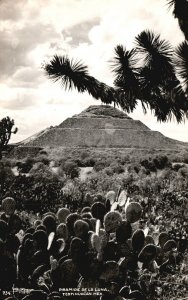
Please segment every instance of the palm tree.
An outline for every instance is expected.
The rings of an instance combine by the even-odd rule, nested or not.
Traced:
[[[176,54],[173,58],[173,50],[170,44],[166,41],[161,39],[160,36],[146,30],[140,33],[135,40],[135,48],[129,51],[120,44],[115,49],[115,55],[112,61],[112,70],[115,74],[114,87],[109,86],[99,81],[95,78],[89,75],[88,67],[81,62],[75,62],[64,56],[63,57],[55,55],[50,62],[44,65],[45,71],[49,78],[55,81],[59,80],[65,89],[69,89],[76,88],[80,93],[87,92],[92,95],[95,99],[100,99],[103,103],[108,104],[115,103],[128,113],[133,111],[140,100],[145,113],[149,108],[157,118],[158,121],[166,121],[171,120],[173,116],[178,122],[182,122],[188,114],[188,99],[186,93],[188,82],[187,80],[188,76],[187,72],[188,60],[186,53],[187,49],[187,44],[183,43],[176,50]],[[180,81],[176,75],[180,76]],[[185,87],[183,90],[182,83]],[[178,61],[178,68],[176,66]]]
[[[75,61],[71,60],[66,56],[61,56],[55,55],[49,63],[44,65],[44,69],[51,79],[55,81],[60,81],[62,86],[67,90],[70,90],[74,88],[78,90],[79,93],[87,92],[92,95],[96,100],[101,99],[102,102],[106,104],[110,104],[113,102],[115,102],[114,89],[103,83],[99,81],[93,77],[89,75],[88,67],[80,61]]]
[[[178,75],[182,82],[183,87],[187,95],[188,93],[188,43],[185,41],[179,45],[175,51],[175,58],[174,62],[176,69],[176,71]]]
[[[127,53],[123,47],[124,46],[117,46],[115,50],[116,54],[115,61],[115,67],[113,70],[116,76],[114,83],[116,87],[126,90],[130,95],[129,91],[131,88],[132,94],[132,99],[137,99],[141,100],[143,108],[148,107],[152,111],[153,111],[158,121],[165,121],[170,120],[174,115],[178,123],[182,121],[184,116],[188,109],[188,100],[183,91],[180,82],[176,76],[176,70],[174,66],[173,53],[173,49],[167,41],[161,40],[159,35],[155,35],[152,31],[142,31],[136,38],[136,48],[129,53],[133,55],[129,57],[129,66],[124,58],[123,60],[123,53],[125,58]],[[179,53],[179,60],[182,60],[182,53]],[[138,68],[140,60],[142,62]],[[183,70],[182,66],[179,70]]]
[[[182,31],[183,32],[185,37],[185,41],[176,48],[175,54],[176,58],[175,59],[175,64],[177,73],[181,80],[184,88],[187,94],[188,90],[188,41],[188,1],[186,0],[166,0],[169,5],[169,7],[173,7],[173,13],[174,17],[178,19],[179,26]]]
[[[178,18],[178,20],[180,28],[184,34],[186,40],[188,40],[188,1],[186,0],[167,0],[168,3],[171,8],[172,5],[173,9],[173,13],[175,18]]]

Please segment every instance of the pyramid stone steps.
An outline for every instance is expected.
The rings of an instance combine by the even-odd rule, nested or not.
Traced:
[[[152,148],[156,147],[162,149],[171,147],[173,148],[177,147],[175,143],[158,132],[154,131],[145,130],[129,129],[112,129],[88,128],[84,129],[78,128],[52,128],[46,133],[41,135],[37,138],[29,143],[28,145],[31,146],[46,147],[44,146],[55,147],[61,146],[66,147],[86,147],[121,148],[125,147],[128,148],[132,148],[136,147],[141,148]]]
[[[98,117],[96,118],[76,117],[72,117],[74,118],[69,118],[67,119],[57,127],[62,128],[73,128],[90,129],[94,128],[94,129],[98,128],[99,129],[126,129],[126,130],[130,129],[134,129],[147,130],[149,131],[150,129],[140,121],[136,121],[132,119],[108,118],[102,118]]]
[[[104,105],[96,105],[94,106],[90,106],[79,114],[67,119],[57,126],[48,128],[25,140],[18,145],[18,147],[26,147],[30,148],[34,147],[51,148],[56,148],[60,147],[73,149],[77,148],[82,149],[86,148],[105,149],[162,149],[162,150],[166,149],[176,151],[185,147],[188,148],[188,143],[184,143],[179,141],[168,138],[156,131],[151,130],[141,122],[133,119],[123,112],[113,107]]]

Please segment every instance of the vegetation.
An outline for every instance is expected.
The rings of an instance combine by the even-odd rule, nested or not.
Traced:
[[[173,161],[165,155],[149,156],[133,158],[123,155],[112,154],[107,157],[104,155],[92,154],[88,151],[82,151],[69,158],[70,153],[63,157],[53,160],[45,154],[45,158],[40,154],[34,158],[28,157],[22,160],[10,160],[4,159],[1,161],[0,186],[0,193],[2,199],[5,195],[14,196],[18,202],[20,208],[38,210],[40,206],[44,210],[53,209],[64,201],[67,203],[74,199],[74,205],[79,206],[83,201],[85,194],[95,195],[96,191],[104,195],[109,190],[117,190],[121,186],[122,188],[130,186],[130,190],[135,189],[143,195],[147,194],[148,189],[152,186],[157,190],[163,188],[164,180],[168,179],[174,190],[188,189],[187,173],[188,175],[187,158],[186,153],[183,153],[182,158],[177,161],[175,157]],[[80,169],[86,169],[86,174],[82,179]],[[88,174],[86,167],[90,167]],[[66,192],[62,194],[64,187]]]
[[[188,8],[188,2],[185,0],[167,0],[169,4],[169,6],[171,6],[173,7],[173,11],[174,17],[178,19],[179,24],[180,28],[184,34],[186,40],[188,40],[188,20],[187,16]]]
[[[69,153],[55,160],[51,160],[47,153],[43,153],[33,158],[29,157],[23,160],[12,160],[2,159],[0,168],[4,173],[0,178],[0,201],[7,197],[13,197],[16,202],[17,213],[24,221],[25,226],[32,227],[43,219],[48,224],[45,213],[51,214],[50,221],[61,208],[63,218],[65,209],[74,216],[79,214],[79,221],[75,221],[75,234],[77,238],[84,238],[91,225],[89,220],[91,212],[93,217],[101,219],[104,224],[101,234],[103,233],[103,238],[98,239],[97,232],[94,228],[90,244],[98,256],[96,261],[113,262],[119,261],[114,255],[115,251],[107,250],[113,242],[112,240],[106,249],[107,238],[111,231],[116,231],[115,237],[118,243],[118,255],[124,258],[120,262],[120,267],[124,274],[128,286],[130,285],[132,291],[136,288],[145,295],[145,299],[166,299],[175,299],[186,296],[186,273],[185,268],[187,256],[187,214],[186,210],[188,198],[188,165],[182,161],[177,162],[171,161],[167,155],[151,155],[136,159],[124,155],[120,156],[116,153],[112,156],[102,159],[97,155],[93,155],[88,151],[83,151],[78,153],[74,152],[74,156]],[[126,198],[131,202],[125,211],[128,222],[124,221],[119,228],[119,221],[124,220],[124,205],[117,195],[123,190],[126,191]],[[88,163],[91,159],[92,171],[84,179],[80,177],[80,170],[87,169],[86,164],[79,166],[82,160]],[[129,267],[126,263],[127,255],[130,244],[123,245],[129,237],[133,249],[134,257],[128,255]],[[114,196],[115,206],[109,207],[107,194],[110,195],[109,190]],[[165,250],[156,257],[156,246],[160,236],[160,247]],[[164,231],[168,233],[168,240],[163,244]],[[132,224],[135,220],[139,221],[139,228],[136,224]],[[145,238],[144,234],[145,230],[150,233]],[[46,283],[50,290],[50,280]],[[118,281],[121,287],[124,281]],[[181,157],[186,159],[186,153]],[[2,210],[5,205],[2,200]],[[172,253],[171,248],[177,248]],[[138,267],[138,262],[144,264]],[[157,263],[153,264],[154,257]],[[125,291],[121,290],[122,297]],[[131,213],[134,208],[136,213]],[[18,173],[14,174],[15,168]],[[152,263],[148,265],[150,259]],[[111,224],[112,219],[115,223]]]
[[[0,122],[0,160],[2,157],[2,151],[6,150],[8,144],[12,134],[16,134],[18,130],[16,127],[13,131],[14,124],[14,120],[12,120],[8,117],[4,117]]]
[[[169,121],[174,117],[178,122],[182,122],[188,115],[188,100],[187,96],[188,86],[188,45],[185,40],[174,50],[168,41],[161,39],[160,35],[146,29],[135,38],[135,47],[129,51],[122,45],[115,46],[115,55],[112,61],[112,70],[115,77],[114,82],[114,86],[109,86],[93,77],[89,73],[88,68],[84,63],[70,59],[66,56],[61,56],[55,55],[49,62],[44,64],[44,69],[49,78],[55,81],[60,81],[64,88],[69,90],[75,88],[81,93],[86,92],[90,93],[96,100],[100,99],[102,103],[109,104],[113,103],[121,108],[128,113],[133,111],[137,106],[140,101],[145,114],[148,109],[154,114],[158,121]],[[180,27],[187,38],[187,17],[188,5],[186,0],[168,0],[169,5],[174,7],[174,14],[179,20]]]

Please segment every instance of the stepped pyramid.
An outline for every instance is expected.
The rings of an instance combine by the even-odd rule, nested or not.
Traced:
[[[67,119],[59,125],[54,127],[50,127],[27,139],[20,143],[18,147],[53,147],[76,148],[100,148],[104,149],[111,148],[117,148],[122,149],[126,148],[147,149],[166,149],[170,150],[181,149],[188,146],[188,143],[184,143],[179,141],[168,138],[156,131],[151,130],[141,122],[133,119],[123,112],[113,107],[104,105],[97,105],[91,106],[79,114]]]

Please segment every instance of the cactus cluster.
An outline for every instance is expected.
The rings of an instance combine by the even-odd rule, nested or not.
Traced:
[[[143,214],[141,205],[135,201],[130,201],[125,193],[118,195],[111,192],[106,195],[106,201],[98,201],[99,197],[92,203],[91,207],[87,206],[76,212],[70,212],[69,209],[61,207],[56,214],[48,212],[39,220],[35,221],[32,227],[25,231],[24,236],[17,243],[14,235],[14,240],[7,238],[12,236],[12,231],[6,221],[0,220],[0,254],[4,252],[6,243],[6,252],[10,247],[15,254],[19,250],[17,257],[18,263],[18,273],[20,277],[26,276],[31,282],[37,286],[39,278],[42,276],[49,285],[51,289],[63,287],[72,288],[82,287],[107,288],[99,300],[111,299],[111,300],[134,299],[148,300],[146,282],[151,281],[152,273],[157,278],[169,271],[172,265],[175,265],[178,246],[176,242],[168,233],[163,231],[158,233],[157,237],[153,238],[153,233],[147,223],[141,226],[141,222]],[[4,210],[10,213],[7,207],[11,208],[11,212],[15,210],[14,203],[9,199],[4,202]]]

